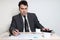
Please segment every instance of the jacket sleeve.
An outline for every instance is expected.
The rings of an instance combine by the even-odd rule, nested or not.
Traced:
[[[15,28],[16,28],[16,22],[14,18],[15,17],[12,17],[12,21],[9,29],[9,34],[10,32],[9,36],[13,35],[12,34],[12,30],[10,29]]]
[[[34,13],[34,24],[36,28],[40,29],[44,28],[39,22],[36,15]]]
[[[10,27],[16,27],[16,22],[14,18],[15,17],[12,17],[12,21]]]

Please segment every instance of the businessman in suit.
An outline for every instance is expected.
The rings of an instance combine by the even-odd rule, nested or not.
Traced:
[[[28,5],[27,1],[20,1],[18,5],[20,13],[12,17],[12,21],[9,29],[12,27],[18,28],[17,29],[21,32],[35,32],[36,30],[36,28],[44,30],[48,30],[48,29],[42,26],[39,22],[36,15],[33,13],[28,12]]]

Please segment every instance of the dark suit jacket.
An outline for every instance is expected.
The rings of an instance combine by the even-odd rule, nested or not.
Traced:
[[[43,27],[39,22],[35,14],[33,13],[27,13],[27,15],[30,27],[31,31],[34,32],[36,31],[36,28],[42,29]],[[11,27],[15,27],[19,29],[20,32],[23,32],[23,20],[21,14],[20,13],[17,15],[13,16],[12,21],[10,27],[11,29]]]

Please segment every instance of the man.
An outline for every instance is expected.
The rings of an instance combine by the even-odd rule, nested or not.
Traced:
[[[48,29],[43,27],[39,22],[36,15],[33,13],[29,13],[28,10],[28,5],[27,1],[20,1],[18,5],[20,13],[17,15],[13,16],[12,21],[10,28],[12,27],[16,27],[20,32],[35,32],[36,30],[36,28],[44,30],[48,30]]]

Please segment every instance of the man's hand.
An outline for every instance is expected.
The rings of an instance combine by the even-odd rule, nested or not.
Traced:
[[[48,29],[48,28],[42,28],[41,31],[43,32],[47,32],[51,33],[53,31]]]
[[[47,30],[48,31],[50,30],[47,28],[42,28],[43,31]]]

